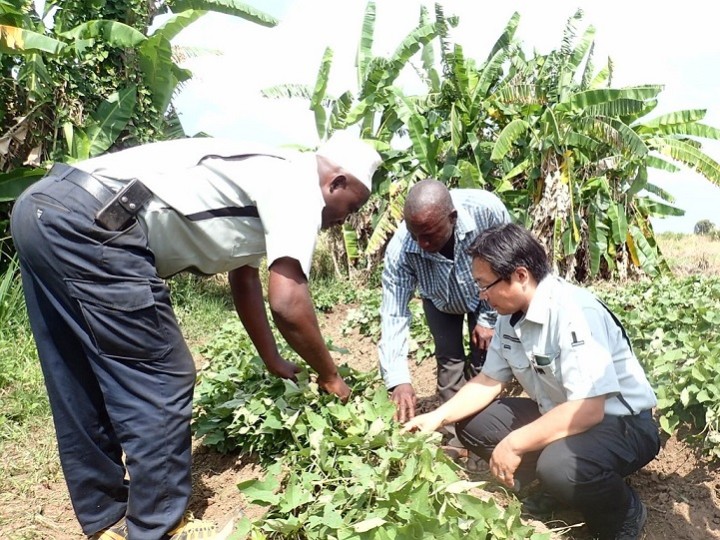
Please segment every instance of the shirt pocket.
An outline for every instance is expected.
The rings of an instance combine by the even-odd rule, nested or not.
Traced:
[[[567,401],[566,392],[563,385],[562,376],[560,369],[560,351],[552,350],[533,351],[530,364],[537,378],[538,384],[538,391],[555,404],[558,404]]]
[[[545,373],[550,373],[554,375],[556,374],[557,366],[557,361],[560,355],[559,351],[550,350],[548,351],[533,351],[533,352],[530,362],[533,368],[537,372],[541,375]]]
[[[140,361],[157,360],[166,355],[170,348],[167,338],[163,333],[150,282],[146,280],[127,280],[111,282],[99,282],[83,280],[66,280],[71,295],[79,304],[90,336],[101,355],[127,360]]]
[[[507,362],[514,372],[525,372],[530,369],[530,361],[519,339],[509,335],[503,334],[502,339],[503,355]]]

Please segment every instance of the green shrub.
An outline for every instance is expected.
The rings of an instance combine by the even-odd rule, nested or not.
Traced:
[[[680,424],[689,423],[702,432],[705,448],[716,457],[720,457],[720,278],[695,276],[680,278],[665,276],[651,282],[644,281],[611,288],[605,285],[599,293],[623,322],[634,346],[636,354],[643,365],[657,394],[661,428],[669,434],[674,433]]]
[[[402,434],[393,418],[395,410],[375,373],[361,373],[342,365],[339,370],[354,391],[346,404],[320,391],[304,365],[296,383],[271,377],[254,353],[246,335],[237,321],[229,321],[203,351],[212,361],[201,373],[196,395],[193,429],[205,445],[225,453],[231,450],[254,454],[267,469],[264,479],[248,480],[237,485],[251,502],[268,508],[256,523],[244,517],[237,525],[233,538],[276,539],[472,538],[547,538],[521,523],[517,501],[505,510],[491,499],[483,500],[467,492],[480,484],[458,479],[457,466],[439,449],[439,435]]]

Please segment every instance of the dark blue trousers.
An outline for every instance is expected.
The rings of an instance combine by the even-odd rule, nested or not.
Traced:
[[[63,471],[77,518],[85,534],[93,534],[126,516],[132,540],[159,540],[179,522],[187,506],[191,489],[191,448],[190,423],[195,367],[172,310],[167,285],[158,277],[143,229],[135,220],[123,231],[108,231],[97,225],[93,219],[102,203],[79,186],[51,174],[25,191],[14,205],[11,220],[12,235],[19,256],[26,303],[50,401]]]
[[[527,485],[537,477],[545,490],[567,505],[580,511],[591,530],[601,538],[613,538],[623,521],[630,504],[630,490],[623,479],[653,460],[661,448],[658,428],[648,411],[635,416],[621,417],[606,415],[602,422],[585,432],[555,441],[540,451],[525,454],[514,476],[523,485]],[[539,418],[540,414],[536,403],[528,398],[503,398],[492,403],[477,415],[469,417],[456,424],[456,433],[461,442],[472,452],[489,462],[495,446],[511,432]]]

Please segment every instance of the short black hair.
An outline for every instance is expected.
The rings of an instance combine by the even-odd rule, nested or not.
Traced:
[[[502,279],[507,280],[518,267],[525,267],[538,283],[550,273],[550,267],[545,250],[532,233],[520,225],[509,223],[493,227],[481,232],[468,249],[468,253],[474,258],[479,258],[487,262],[495,274]]]

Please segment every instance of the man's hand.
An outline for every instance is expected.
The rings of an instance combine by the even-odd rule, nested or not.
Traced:
[[[266,367],[269,372],[274,375],[281,378],[297,381],[296,375],[300,370],[298,365],[283,358],[278,355],[274,360],[265,362]]]
[[[327,392],[338,396],[343,402],[347,402],[350,395],[351,391],[343,379],[337,373],[333,376],[325,379],[321,378],[318,378],[318,384],[321,389]]]
[[[391,398],[396,407],[395,420],[403,423],[414,418],[417,400],[415,392],[411,383],[405,383],[395,386],[392,391]]]
[[[437,411],[440,409],[436,409],[428,413],[416,416],[404,424],[402,432],[409,432],[432,433],[442,426],[443,418],[442,414]]]
[[[489,463],[490,472],[499,479],[500,482],[512,489],[515,481],[514,474],[521,461],[521,456],[516,453],[509,442],[508,437],[505,437],[495,448],[491,456]]]
[[[488,349],[494,333],[494,329],[485,327],[478,324],[476,324],[472,332],[471,339],[474,346],[481,350],[486,350]]]

